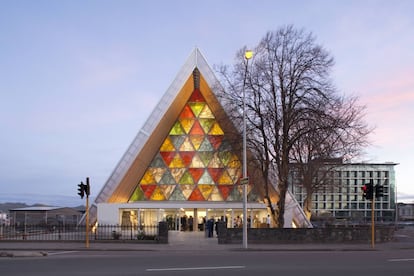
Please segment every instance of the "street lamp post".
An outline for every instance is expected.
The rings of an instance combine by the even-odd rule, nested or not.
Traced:
[[[245,93],[245,89],[248,67],[248,62],[253,56],[253,52],[250,50],[246,50],[245,53],[246,64],[245,69],[243,87],[243,176],[242,180],[243,190],[243,248],[246,249],[248,248],[247,231],[247,187],[249,182],[247,174],[247,154],[246,123],[246,108]]]

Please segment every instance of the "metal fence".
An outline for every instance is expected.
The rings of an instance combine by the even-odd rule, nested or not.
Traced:
[[[42,225],[0,225],[0,240],[13,240],[44,241],[84,241],[86,238],[86,229],[85,225],[56,225],[52,226]],[[103,240],[101,241],[110,240],[157,240],[159,229],[158,225],[143,226],[133,225],[126,226],[116,225],[100,225],[96,226],[90,227],[89,236],[89,240]]]

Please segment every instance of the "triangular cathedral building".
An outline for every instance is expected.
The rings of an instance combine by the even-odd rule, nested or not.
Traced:
[[[191,217],[200,223],[206,217],[225,218],[229,227],[235,227],[236,217],[242,217],[243,187],[240,182],[242,171],[241,136],[240,131],[228,117],[225,110],[212,89],[219,85],[212,71],[197,48],[191,54],[173,82],[147,120],[97,196],[90,210],[92,220],[102,224],[154,224],[161,220],[169,221],[170,230],[182,230],[183,225],[175,223],[183,218]],[[268,211],[263,201],[263,186],[254,176],[253,169],[248,168],[250,180],[247,190],[249,227],[263,227]],[[287,213],[287,227],[295,226],[310,226],[296,201],[288,194],[287,203],[293,206]],[[272,196],[277,197],[276,189],[272,189]]]

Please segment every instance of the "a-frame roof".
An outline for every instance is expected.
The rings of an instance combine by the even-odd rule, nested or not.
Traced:
[[[94,203],[90,209],[90,216],[92,221],[96,220],[97,208],[97,203],[127,203],[137,184],[137,180],[142,177],[152,158],[155,152],[159,150],[161,145],[178,116],[186,104],[188,99],[194,90],[196,83],[203,96],[225,131],[234,141],[240,141],[241,136],[240,132],[229,119],[224,109],[225,103],[220,103],[215,93],[212,89],[217,89],[220,85],[212,70],[199,50],[196,47],[192,52],[172,83],[150,115],[117,165],[101,190],[97,195]],[[253,182],[260,183],[260,178],[255,175],[254,170],[247,170],[252,173],[249,175]],[[303,212],[296,202],[295,205],[298,213],[293,216],[297,218],[304,218]],[[272,185],[269,192],[272,198],[278,196]],[[258,187],[259,193],[263,196],[264,193],[262,185],[254,185]],[[236,145],[236,150],[241,154],[240,145]],[[294,200],[290,193],[287,199]],[[299,219],[303,221],[307,219]]]

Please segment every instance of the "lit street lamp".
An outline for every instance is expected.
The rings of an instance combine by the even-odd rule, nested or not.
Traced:
[[[245,89],[248,67],[248,62],[253,56],[253,52],[250,50],[245,50],[245,56],[246,62],[244,78],[243,87],[243,177],[241,183],[243,186],[243,248],[246,249],[248,248],[247,235],[247,187],[249,183],[247,172],[247,156],[246,125],[246,112],[245,93]]]

